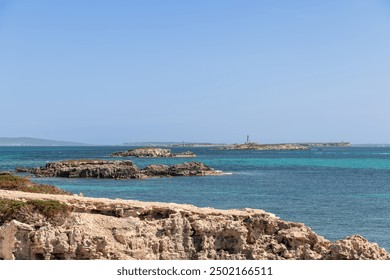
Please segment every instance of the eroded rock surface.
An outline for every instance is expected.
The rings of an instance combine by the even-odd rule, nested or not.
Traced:
[[[171,149],[153,148],[136,148],[138,149],[133,149],[125,151],[121,151],[111,154],[112,157],[148,157],[152,158],[161,157],[196,157],[196,155],[192,152],[188,151],[181,153],[172,153]]]
[[[390,254],[376,244],[369,242],[361,236],[356,235],[335,242],[331,242],[316,234],[308,227],[301,223],[284,221],[272,214],[259,210],[250,209],[238,210],[219,210],[208,208],[199,208],[189,205],[150,203],[135,201],[102,199],[71,196],[39,194],[29,194],[20,192],[0,191],[0,199],[28,200],[33,199],[56,199],[71,206],[73,210],[61,225],[54,225],[44,220],[38,222],[34,220],[23,223],[13,220],[0,225],[0,258],[5,259],[177,259],[390,259]]]
[[[200,162],[190,162],[182,163],[170,166],[166,165],[150,165],[140,170],[133,162],[128,160],[123,161],[85,160],[68,160],[66,161],[47,163],[45,167],[35,168],[17,168],[16,171],[21,172],[28,172],[32,173],[38,177],[55,177],[78,178],[99,178],[122,179],[142,179],[152,177],[190,176],[220,175],[222,173],[211,168]]]
[[[16,171],[21,172],[28,172],[32,173],[38,177],[56,177],[79,178],[103,178],[126,179],[136,178],[139,173],[138,167],[131,161],[115,161],[93,160],[67,160],[65,161],[48,163],[43,167],[26,169],[22,168],[17,168]]]

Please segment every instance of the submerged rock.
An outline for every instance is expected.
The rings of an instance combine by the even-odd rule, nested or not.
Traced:
[[[121,151],[111,154],[112,157],[153,157],[151,158],[160,157],[196,157],[196,155],[192,152],[188,151],[181,153],[176,153],[178,154],[172,153],[171,149],[153,148],[136,148],[138,149],[133,149],[126,151]]]
[[[123,161],[87,160],[68,160],[66,161],[47,163],[45,167],[33,168],[16,168],[16,171],[21,172],[29,172],[38,177],[55,177],[78,178],[99,178],[122,179],[142,179],[152,177],[190,176],[218,175],[222,173],[211,168],[200,162],[188,162],[170,166],[164,165],[150,165],[140,170],[133,162],[128,160]]]

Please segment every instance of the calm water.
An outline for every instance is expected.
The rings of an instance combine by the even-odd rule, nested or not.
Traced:
[[[340,239],[352,234],[360,234],[390,251],[390,148],[325,148],[321,150],[299,151],[217,151],[206,148],[193,148],[187,149],[177,148],[173,151],[191,150],[198,154],[198,159],[132,159],[140,167],[155,163],[173,164],[190,160],[197,160],[217,169],[232,173],[232,175],[218,176],[171,178],[156,178],[144,180],[121,180],[73,179],[56,178],[34,179],[35,181],[52,184],[69,191],[94,197],[122,198],[139,200],[183,203],[224,209],[235,208],[259,208],[273,213],[286,220],[303,222],[319,234],[331,240]],[[42,166],[48,161],[54,161],[68,159],[93,158],[108,159],[111,152],[128,149],[130,147],[0,147],[0,170],[13,170],[16,166],[31,167]]]

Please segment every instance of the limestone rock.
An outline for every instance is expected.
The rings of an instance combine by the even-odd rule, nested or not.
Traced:
[[[167,165],[162,165],[164,164],[159,165],[153,164],[154,165],[150,165],[142,169],[142,173],[148,177],[162,176],[166,176],[169,172],[169,166]]]
[[[66,161],[47,163],[45,167],[25,169],[23,168],[17,168],[16,171],[33,173],[36,177],[55,177],[78,178],[99,178],[122,179],[143,179],[151,177],[191,176],[217,175],[224,174],[199,162],[190,162],[182,163],[170,166],[164,165],[150,165],[140,170],[138,168],[132,161],[120,161],[114,160],[110,161],[98,160],[68,160]]]
[[[209,167],[202,163],[198,162],[185,162],[187,163],[183,163],[170,166],[168,170],[168,174],[171,176],[194,176],[205,175],[209,175],[213,174],[214,170],[209,168]]]
[[[24,170],[23,171],[32,173],[38,177],[56,177],[79,178],[104,178],[121,179],[136,178],[138,173],[138,167],[131,161],[115,161],[93,160],[69,160],[65,161],[47,163],[45,167],[27,169],[17,168],[16,171]]]
[[[74,210],[61,225],[45,221],[44,226],[37,226],[34,221],[22,223],[15,220],[0,225],[0,258],[5,259],[153,259],[212,259],[216,260],[241,259],[267,259],[271,260],[300,259],[383,259],[390,260],[390,254],[375,243],[371,243],[359,236],[353,236],[333,243],[318,235],[302,223],[284,221],[272,214],[261,210],[248,209],[238,210],[219,210],[208,208],[200,208],[189,205],[144,202],[124,200],[115,200],[92,198],[4,191],[0,190],[0,199],[15,199],[19,200],[40,199],[56,199],[71,206]]]
[[[328,258],[337,260],[350,259],[348,260],[355,259],[363,259],[367,260],[374,259],[381,259],[386,256],[386,252],[382,249],[375,243],[371,243],[360,235],[355,235],[347,237],[346,239],[337,241],[329,247],[330,250]]]
[[[146,157],[150,158],[163,157],[196,157],[196,155],[192,152],[188,151],[181,153],[176,153],[178,154],[172,153],[171,149],[153,148],[136,148],[138,149],[133,149],[125,151],[121,151],[111,154],[112,157]]]

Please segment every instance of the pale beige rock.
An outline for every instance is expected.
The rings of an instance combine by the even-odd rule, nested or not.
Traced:
[[[41,199],[55,199],[73,206],[74,210],[62,225],[54,225],[46,221],[39,223],[24,224],[17,221],[11,221],[0,226],[0,258],[5,259],[155,259],[297,259],[390,259],[390,254],[375,243],[371,243],[359,236],[353,236],[333,243],[317,235],[308,227],[301,223],[284,221],[272,214],[261,210],[248,209],[238,210],[218,210],[210,208],[199,208],[194,206],[168,203],[151,203],[118,199],[114,200],[73,196],[40,194],[6,191],[0,190],[0,199],[16,199],[20,200]]]

